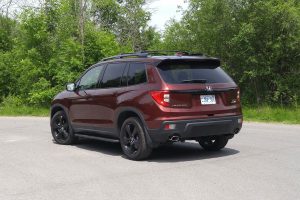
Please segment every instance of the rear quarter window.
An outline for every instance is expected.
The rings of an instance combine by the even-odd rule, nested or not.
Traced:
[[[141,63],[133,63],[129,65],[131,66],[130,67],[128,73],[127,79],[128,83],[128,86],[142,84],[147,82],[147,77],[146,73],[145,64]]]
[[[162,64],[157,67],[161,75],[165,82],[172,84],[176,84],[195,83],[230,83],[234,82],[230,76],[219,66],[209,65],[208,63],[194,62],[182,62],[178,63],[168,63]]]

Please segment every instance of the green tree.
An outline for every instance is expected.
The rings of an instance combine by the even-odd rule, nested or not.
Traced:
[[[105,29],[109,31],[111,31],[115,29],[119,19],[119,13],[121,8],[117,0],[92,0],[91,3],[92,3],[91,8],[91,15],[93,19],[93,20],[100,28]]]
[[[135,51],[139,51],[147,49],[151,47],[157,39],[157,33],[154,28],[147,26],[151,16],[151,13],[145,10],[144,7],[147,2],[144,0],[93,0],[92,3],[92,11],[91,9],[92,18],[96,24],[100,27],[113,33],[116,37],[121,47],[121,52]]]
[[[203,53],[221,58],[225,67],[239,84],[241,86],[244,102],[251,103],[259,103],[287,104],[291,105],[295,104],[299,101],[300,89],[300,79],[298,79],[300,68],[300,59],[299,55],[300,49],[300,9],[299,2],[292,0],[285,1],[281,0],[258,0],[254,1],[246,0],[191,0],[188,10],[185,13],[183,19],[179,22],[174,21],[167,27],[164,37],[164,44],[165,48],[191,50]]]
[[[13,46],[13,39],[15,35],[16,30],[16,24],[14,20],[11,20],[11,19],[0,15],[0,52],[7,51],[11,50]]]
[[[18,18],[16,22],[7,18],[0,18],[5,20],[6,24],[11,24],[12,28],[4,30],[3,25],[0,30],[0,42],[6,45],[1,45],[0,56],[0,87],[1,97],[12,96],[16,96],[27,104],[43,106],[49,105],[50,101],[56,93],[62,89],[67,82],[75,81],[78,76],[88,67],[105,57],[116,54],[121,50],[115,36],[109,31],[100,28],[94,25],[84,5],[86,1],[56,0],[48,0],[38,9],[25,9]]]

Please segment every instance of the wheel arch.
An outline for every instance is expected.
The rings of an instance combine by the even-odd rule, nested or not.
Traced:
[[[115,125],[116,129],[119,131],[124,121],[130,117],[138,117],[141,121],[146,129],[147,129],[147,126],[143,116],[141,113],[141,112],[134,108],[128,107],[124,107],[120,109],[116,112]]]
[[[51,118],[52,120],[52,118],[56,112],[60,111],[64,111],[66,114],[69,120],[69,114],[68,116],[69,112],[68,114],[66,107],[61,104],[55,104],[51,106],[50,120]]]
[[[116,113],[115,121],[115,125],[119,138],[120,136],[120,130],[122,125],[125,120],[131,117],[138,117],[141,121],[144,127],[145,134],[147,143],[152,147],[153,147],[153,144],[148,132],[148,127],[142,114],[138,109],[130,107],[122,107],[124,108],[120,108]]]

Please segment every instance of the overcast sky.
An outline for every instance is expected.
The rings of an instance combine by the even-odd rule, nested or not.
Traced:
[[[183,2],[186,0],[152,0],[153,2],[148,5],[149,8],[152,13],[152,18],[150,24],[151,26],[155,26],[159,30],[164,30],[164,26],[166,22],[172,18],[174,18],[178,20],[182,18],[182,12],[176,12],[179,10],[177,6],[181,6],[184,9],[186,9],[188,4]]]

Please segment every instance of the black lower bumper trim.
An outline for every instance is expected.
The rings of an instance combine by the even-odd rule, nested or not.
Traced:
[[[168,142],[170,137],[174,135],[179,136],[183,140],[191,140],[206,136],[225,135],[233,135],[238,133],[242,127],[242,116],[235,116],[215,118],[203,119],[195,120],[173,121],[166,121],[162,123],[162,128],[153,130],[148,130],[149,135],[153,143],[156,144],[164,143]],[[172,130],[164,130],[166,124],[176,124],[176,129]]]

